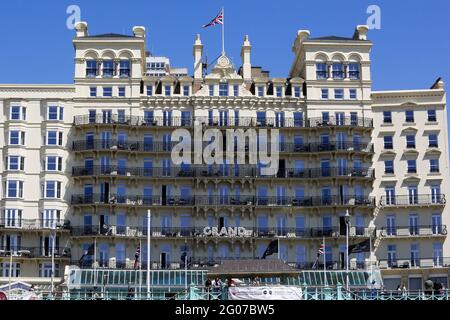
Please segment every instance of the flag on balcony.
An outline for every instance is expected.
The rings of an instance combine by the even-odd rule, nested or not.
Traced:
[[[217,24],[223,24],[223,11],[221,10],[218,15],[211,20],[208,24],[203,25],[203,28],[216,25]]]
[[[348,248],[348,253],[349,255],[354,253],[369,252],[370,252],[370,239],[368,239],[364,241],[357,244],[351,245]]]
[[[261,259],[265,259],[266,257],[275,253],[278,253],[279,250],[278,245],[278,240],[273,240],[268,246],[263,255]]]
[[[79,263],[80,267],[82,266],[84,259],[86,256],[90,256],[94,255],[95,247],[95,243],[94,243],[90,245],[87,250],[85,250],[83,254],[79,260]]]
[[[139,264],[140,252],[141,252],[140,245],[138,245],[136,251],[135,256],[134,269],[136,270],[138,268]]]

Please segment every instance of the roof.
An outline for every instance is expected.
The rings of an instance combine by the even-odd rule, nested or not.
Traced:
[[[332,36],[324,36],[322,37],[311,38],[308,40],[329,40],[346,41],[362,41],[357,39],[356,39],[352,37],[348,37]]]
[[[135,38],[135,36],[127,35],[112,33],[106,33],[108,34],[103,34],[88,36],[85,38]]]
[[[251,259],[247,260],[225,260],[223,263],[216,267],[210,268],[208,271],[208,275],[212,274],[215,275],[231,275],[236,276],[245,275],[280,274],[298,274],[299,272],[285,263],[281,260],[277,259]]]

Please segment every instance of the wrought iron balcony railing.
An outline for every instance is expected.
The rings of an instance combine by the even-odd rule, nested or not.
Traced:
[[[53,219],[18,219],[0,218],[0,229],[24,229],[29,230],[51,229],[55,228],[59,230],[68,228],[69,224],[69,220]]]
[[[24,259],[28,258],[32,259],[35,258],[52,258],[52,250],[51,246],[47,247],[23,247],[19,246],[13,247],[8,247],[4,246],[0,248],[0,257],[11,257],[11,253],[13,257],[19,257]],[[55,247],[54,254],[55,258],[61,258],[66,259],[71,257],[71,252],[70,248],[59,247]]]
[[[387,269],[406,268],[404,269],[413,268],[440,268],[444,267],[446,268],[450,267],[450,257],[436,256],[435,257],[423,258],[416,257],[418,258],[411,257],[407,258],[399,259],[395,257],[386,259],[378,259],[378,267],[381,269]]]
[[[426,225],[424,226],[395,226],[391,227],[381,228],[382,236],[391,237],[403,237],[426,236],[440,236],[447,235],[446,225]]]
[[[170,153],[172,149],[179,142],[149,141],[150,142],[140,141],[119,141],[112,139],[106,140],[95,139],[91,140],[80,140],[72,142],[72,151],[91,151],[96,150],[136,152],[153,152]],[[277,150],[282,153],[299,153],[322,152],[334,152],[339,151],[373,153],[374,148],[372,143],[362,143],[350,141],[336,141],[338,142],[320,143],[281,143],[277,145]],[[248,143],[241,149],[234,145],[234,152],[243,152],[247,153],[253,150],[258,151],[259,147],[255,145],[254,149],[249,147]],[[205,141],[202,146],[204,148],[210,144]],[[223,151],[226,152],[226,145],[223,145]],[[272,147],[268,145],[268,150]],[[193,144],[191,149],[194,150]]]
[[[289,238],[311,238],[334,237],[340,237],[345,236],[345,228],[335,227],[309,228],[289,228],[242,227],[225,227],[224,231],[221,227],[151,227],[151,236],[157,238],[171,237],[174,238],[186,237],[225,238],[247,238],[251,237],[264,238],[278,237]],[[135,227],[129,226],[105,225],[101,226],[95,225],[76,226],[71,227],[71,234],[76,237],[93,236],[118,237],[143,237],[148,235],[146,226]],[[376,237],[375,228],[354,227],[350,227],[349,237]]]
[[[184,178],[182,177],[195,178],[259,178],[330,178],[341,177],[364,178],[374,179],[374,170],[371,168],[349,168],[345,167],[339,168],[314,168],[310,169],[288,168],[280,168],[277,174],[273,175],[262,175],[262,172],[256,166],[244,165],[225,165],[203,166],[192,166],[184,168],[174,167],[150,167],[146,168],[136,167],[125,167],[109,165],[110,166],[72,167],[72,176],[76,177],[89,176],[114,176],[152,178],[150,177]]]
[[[446,201],[444,194],[434,194],[436,195],[428,194],[422,194],[418,195],[410,195],[388,196],[382,196],[380,202],[382,206],[409,206],[428,205],[432,205],[437,206],[445,205]]]
[[[232,206],[267,206],[271,207],[276,206],[310,207],[333,206],[350,206],[375,207],[375,198],[363,196],[347,196],[342,197],[338,196],[298,197],[283,196],[285,197],[261,196],[247,195],[233,196],[229,195],[219,196],[213,196],[203,195],[180,197],[182,196],[169,196],[163,197],[159,195],[152,196],[103,194],[92,194],[88,195],[72,195],[71,202],[72,205],[113,205],[168,206],[221,206],[225,205]]]
[[[308,128],[322,126],[348,126],[366,128],[373,128],[373,120],[369,118],[357,117],[339,117],[331,116],[327,119],[319,118],[307,118],[305,119],[281,116],[282,117],[235,117],[230,114],[227,116],[199,116],[195,117],[189,116],[173,117],[156,116],[148,117],[112,114],[97,114],[95,115],[88,115],[74,116],[74,126],[99,125],[117,125],[147,127],[192,127],[197,122],[201,125],[212,127],[231,127],[290,128]]]

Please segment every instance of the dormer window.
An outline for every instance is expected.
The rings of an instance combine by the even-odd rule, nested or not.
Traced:
[[[96,77],[97,75],[97,61],[95,60],[88,60],[86,63],[86,76],[89,77]]]
[[[219,96],[228,96],[228,83],[220,83],[219,86]]]
[[[276,97],[282,97],[282,88],[281,86],[277,86],[276,89]]]
[[[165,96],[170,96],[171,94],[171,86],[169,85],[165,85],[164,88],[164,92]]]
[[[294,97],[299,98],[300,96],[300,87],[296,86],[294,88]]]
[[[190,86],[187,85],[183,86],[183,96],[189,96],[189,87]]]
[[[209,86],[209,96],[214,96],[214,86],[215,85],[211,84]]]
[[[112,60],[104,60],[103,65],[103,76],[106,77],[113,77],[114,73],[114,61]]]
[[[257,87],[258,91],[258,95],[259,97],[263,97],[264,95],[264,86],[259,86]]]
[[[238,85],[234,85],[233,88],[234,92],[234,96],[237,96],[235,97],[239,96],[239,87]]]
[[[120,77],[130,77],[130,61],[128,60],[121,60],[120,63]]]

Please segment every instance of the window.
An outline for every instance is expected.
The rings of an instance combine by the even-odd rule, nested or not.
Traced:
[[[258,111],[257,114],[257,126],[265,126],[266,124],[266,112],[264,111]]]
[[[209,86],[209,96],[214,96],[214,86],[215,85],[211,84]]]
[[[383,123],[390,123],[388,124],[392,123],[392,112],[390,111],[383,111]]]
[[[409,123],[415,122],[414,121],[414,111],[412,110],[406,110],[405,113],[405,121]]]
[[[342,63],[333,63],[332,67],[333,69],[332,74],[333,72],[333,79],[344,79],[344,67]]]
[[[86,76],[89,77],[96,77],[97,75],[97,61],[93,60],[88,60],[86,63]]]
[[[112,97],[112,87],[103,87],[103,96],[106,97]]]
[[[431,110],[427,110],[428,117],[428,121],[431,122],[435,122],[437,121],[436,110],[432,109]]]
[[[219,96],[228,96],[228,83],[220,83],[219,86]]]
[[[351,126],[357,126],[358,124],[358,113],[356,112],[350,112],[350,122]]]
[[[190,86],[187,85],[183,86],[183,96],[189,96],[189,87]]]
[[[282,97],[282,88],[281,86],[277,86],[276,89],[276,97]]]
[[[343,95],[344,95],[343,89],[335,89],[334,91],[334,95],[335,99],[343,99]]]
[[[437,148],[438,146],[438,139],[437,134],[430,134],[429,137],[429,146],[430,148],[434,147]]]
[[[17,106],[11,106],[10,111],[10,120],[26,120],[26,109],[25,107]]]
[[[40,263],[39,266],[39,273],[40,277],[47,278],[53,277],[52,276],[52,263]],[[59,264],[54,264],[54,275],[55,277],[59,277]],[[56,247],[55,250],[56,252]]]
[[[146,86],[147,92],[147,96],[152,96],[153,94],[153,87],[152,85],[148,85]]]
[[[10,264],[5,262],[6,263],[0,263],[0,276],[5,277],[9,277],[9,274],[11,270],[11,277],[20,277],[20,263],[13,262],[10,267]]]
[[[416,162],[416,160],[407,160],[407,172],[410,173],[417,173]]]
[[[7,188],[6,193],[6,197],[9,198],[22,198],[23,196],[23,181],[11,180],[7,181],[6,182],[6,186]]]
[[[90,87],[90,97],[96,97],[97,95],[97,87]]]
[[[264,86],[258,86],[257,88],[259,98],[260,97],[264,96]]]
[[[393,136],[384,136],[384,149],[387,149],[392,150],[393,148]]]
[[[145,110],[144,113],[144,120],[147,125],[152,125],[154,121],[154,112],[149,110]]]
[[[385,174],[394,174],[394,161],[392,160],[386,160],[385,162],[384,160],[385,166]]]
[[[409,149],[414,149],[416,147],[415,142],[415,135],[407,135],[406,138],[406,147]]]
[[[47,120],[52,121],[60,120],[61,122],[63,119],[63,113],[64,109],[63,107],[55,106],[50,106],[48,107]]]
[[[295,86],[294,89],[294,97],[299,98],[300,96],[300,88],[299,86]]]
[[[234,85],[233,87],[234,95],[235,97],[239,96],[239,85]]]
[[[60,198],[61,196],[61,182],[57,181],[46,181],[44,186],[45,188],[44,192],[45,198]]]
[[[6,169],[12,171],[23,171],[24,169],[25,158],[20,156],[8,156],[6,160]]]
[[[46,160],[44,163],[44,170],[49,171],[62,171],[62,157],[54,156],[47,156]]]
[[[350,99],[355,100],[357,99],[357,93],[356,89],[350,89],[349,92],[350,95]]]
[[[430,172],[433,173],[439,173],[440,169],[439,171],[439,159],[431,159],[429,160],[430,164]]]
[[[326,100],[329,99],[329,90],[327,89],[322,89],[321,91],[321,95],[322,99]]]
[[[171,94],[171,86],[169,85],[165,85],[164,88],[164,92],[165,96],[170,96]]]
[[[316,66],[316,76],[318,80],[323,79],[327,79],[328,75],[327,74],[327,64],[325,63],[317,63]]]
[[[130,61],[128,60],[122,60],[120,61],[119,70],[120,77],[130,77]]]
[[[62,146],[63,142],[63,132],[53,131],[48,131],[47,134],[47,145],[57,145]]]
[[[350,63],[349,66],[349,78],[353,80],[355,80],[360,79],[360,75],[359,64],[357,63]]]
[[[25,145],[25,132],[13,130],[11,131],[10,132],[10,137],[9,142],[10,140],[10,145]]]
[[[114,61],[112,60],[104,60],[103,63],[103,76],[106,77],[112,77],[114,74]]]
[[[293,113],[294,121],[294,126],[297,127],[302,127],[304,126],[303,119],[303,113],[301,112],[295,112]]]
[[[118,90],[118,96],[121,97],[125,97],[125,87],[119,87]]]

